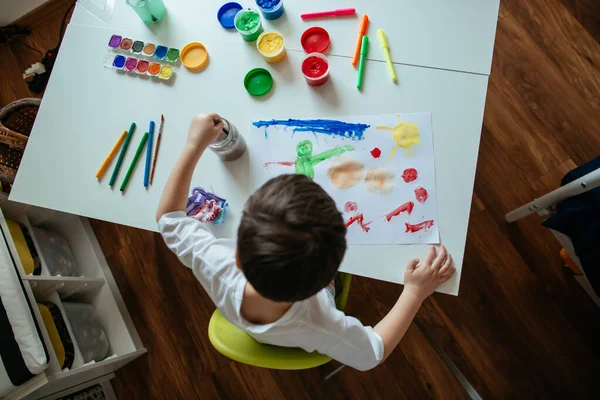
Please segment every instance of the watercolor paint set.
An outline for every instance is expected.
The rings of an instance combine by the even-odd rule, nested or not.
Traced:
[[[174,68],[170,65],[166,65],[155,62],[119,54],[106,54],[104,61],[104,67],[111,68],[139,75],[147,76],[157,78],[163,80],[170,80],[174,74]]]
[[[176,48],[156,44],[139,40],[134,40],[117,34],[113,34],[108,43],[109,50],[132,54],[138,57],[153,59],[175,64],[180,60],[180,50]]]

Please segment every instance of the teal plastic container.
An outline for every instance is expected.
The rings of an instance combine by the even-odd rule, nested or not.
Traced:
[[[161,21],[166,13],[166,9],[162,0],[127,0],[127,2],[134,10],[138,15],[146,24],[150,24],[155,23]]]

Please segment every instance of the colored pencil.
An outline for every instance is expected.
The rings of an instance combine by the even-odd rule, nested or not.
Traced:
[[[145,170],[144,177],[144,187],[148,187],[152,157],[153,138],[155,125],[154,121],[150,121],[147,149],[146,156]]]
[[[164,117],[161,113],[161,125],[160,125],[157,139],[156,148],[154,153],[154,157],[152,166],[152,170],[150,180],[150,185],[152,185],[155,171],[158,154],[160,146],[163,129],[164,123]]]
[[[359,29],[359,33],[355,50],[355,52],[354,56],[352,60],[352,65],[355,66],[357,65],[359,59],[361,46],[362,44],[362,38],[366,33],[367,28],[369,23],[369,18],[366,14],[362,17]]]
[[[127,134],[127,130],[124,130],[120,136],[110,152],[107,156],[98,170],[95,176],[99,179],[103,176],[107,169],[109,164],[115,156],[123,143]]]
[[[358,71],[358,78],[356,87],[359,89],[362,89],[364,71],[366,56],[368,52],[369,42],[369,38],[365,35],[362,39],[362,44],[360,54],[359,66]]]
[[[126,137],[122,147],[110,180],[109,182],[109,186],[113,187],[126,153],[134,131],[137,124],[132,123]]]
[[[129,181],[134,170],[138,160],[143,150],[145,144],[148,137],[148,132],[145,132],[143,137],[139,144],[133,159],[128,170],[120,188],[120,191],[124,191]]]

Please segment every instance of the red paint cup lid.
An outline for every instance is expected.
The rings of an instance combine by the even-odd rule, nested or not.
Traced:
[[[256,96],[260,96],[264,95],[270,91],[273,84],[273,80],[271,74],[266,69],[260,68],[255,68],[247,73],[244,79],[244,85],[246,89],[251,95]]]
[[[304,50],[308,53],[315,53],[313,52],[324,53],[330,45],[330,38],[328,32],[324,28],[318,27],[311,27],[304,32],[301,37],[301,44]]]

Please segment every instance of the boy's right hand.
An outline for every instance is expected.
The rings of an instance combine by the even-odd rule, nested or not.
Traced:
[[[188,133],[187,145],[200,152],[204,151],[208,146],[210,144],[217,138],[223,127],[223,122],[220,116],[214,113],[204,113],[196,116],[191,121]],[[214,121],[217,121],[216,125]]]
[[[409,261],[406,269],[404,278],[405,292],[415,295],[418,299],[422,301],[427,297],[432,294],[437,287],[448,280],[455,272],[452,259],[443,244],[436,256],[436,249],[432,245],[423,260],[413,259]]]

